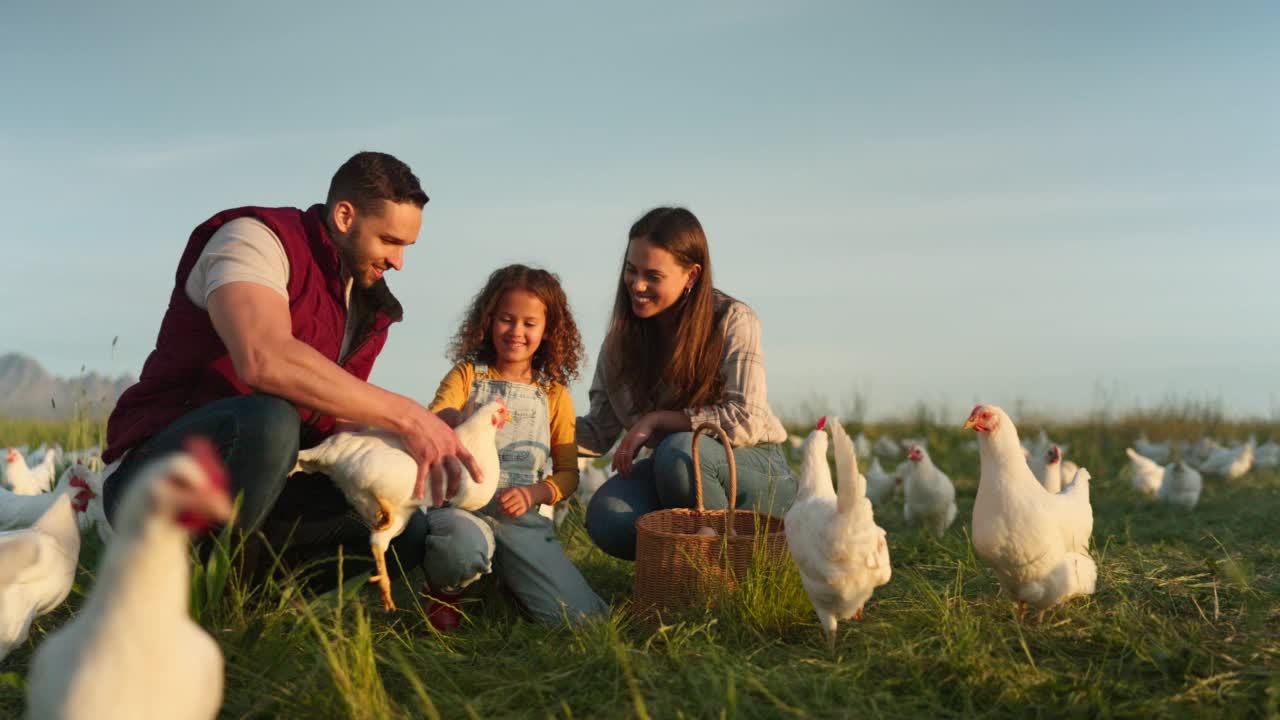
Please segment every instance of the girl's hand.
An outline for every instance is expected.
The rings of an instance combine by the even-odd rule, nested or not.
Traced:
[[[546,504],[550,499],[550,492],[542,482],[531,486],[517,486],[501,490],[498,495],[499,506],[503,513],[512,518],[520,517],[535,505]]]

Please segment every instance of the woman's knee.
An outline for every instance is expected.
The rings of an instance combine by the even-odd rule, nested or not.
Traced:
[[[695,507],[697,503],[695,482],[699,475],[695,470],[693,460],[692,432],[674,433],[660,443],[654,455],[655,488],[664,507]],[[723,505],[722,498],[723,490],[718,490],[721,478],[717,468],[723,464],[723,454],[718,443],[709,438],[704,437],[699,440],[699,459],[704,505],[707,509],[717,509]]]
[[[585,528],[592,541],[604,552],[613,557],[625,560],[634,560],[636,535],[634,524],[641,514],[634,505],[625,499],[606,492],[607,484],[594,494],[586,509],[585,516]]]
[[[692,456],[692,432],[682,432],[670,435],[659,444],[653,456],[655,479],[659,494],[664,499],[664,505],[671,506],[683,505],[686,498],[691,505],[694,498],[694,481],[695,475]]]

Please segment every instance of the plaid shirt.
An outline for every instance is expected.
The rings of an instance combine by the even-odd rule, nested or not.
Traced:
[[[786,431],[769,407],[759,319],[747,304],[734,300],[725,311],[721,321],[725,338],[721,368],[724,384],[724,400],[718,404],[683,409],[693,427],[709,422],[722,427],[735,447],[782,442],[788,437]],[[578,417],[576,423],[576,437],[580,454],[596,456],[607,452],[623,431],[633,426],[642,415],[630,412],[632,405],[630,395],[625,387],[609,387],[604,368],[608,365],[602,345],[589,393],[590,408],[587,415]]]

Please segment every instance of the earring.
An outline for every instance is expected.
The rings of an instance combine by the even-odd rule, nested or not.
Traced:
[[[683,296],[687,298],[689,295],[691,291],[691,286],[687,286],[684,291]]]

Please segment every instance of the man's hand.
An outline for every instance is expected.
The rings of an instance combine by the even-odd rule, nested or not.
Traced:
[[[299,405],[361,425],[396,431],[419,466],[413,499],[424,499],[427,476],[432,477],[432,504],[440,505],[457,492],[464,465],[477,483],[483,480],[478,464],[446,423],[415,401],[360,380],[305,343],[292,336],[290,311],[287,300],[271,289],[249,281],[232,282],[215,289],[208,297],[209,316],[219,337],[226,346],[238,378],[255,391],[279,396]]]
[[[338,418],[335,422],[332,432],[335,434],[345,432],[361,432],[368,429],[366,425],[354,421]]]
[[[429,476],[431,485],[431,506],[439,506],[457,494],[461,482],[463,466],[469,471],[474,482],[483,482],[483,474],[475,458],[462,445],[453,430],[440,417],[413,402],[397,430],[401,436],[407,451],[417,460],[419,467],[413,495],[413,500],[422,500],[425,496],[426,484]]]

